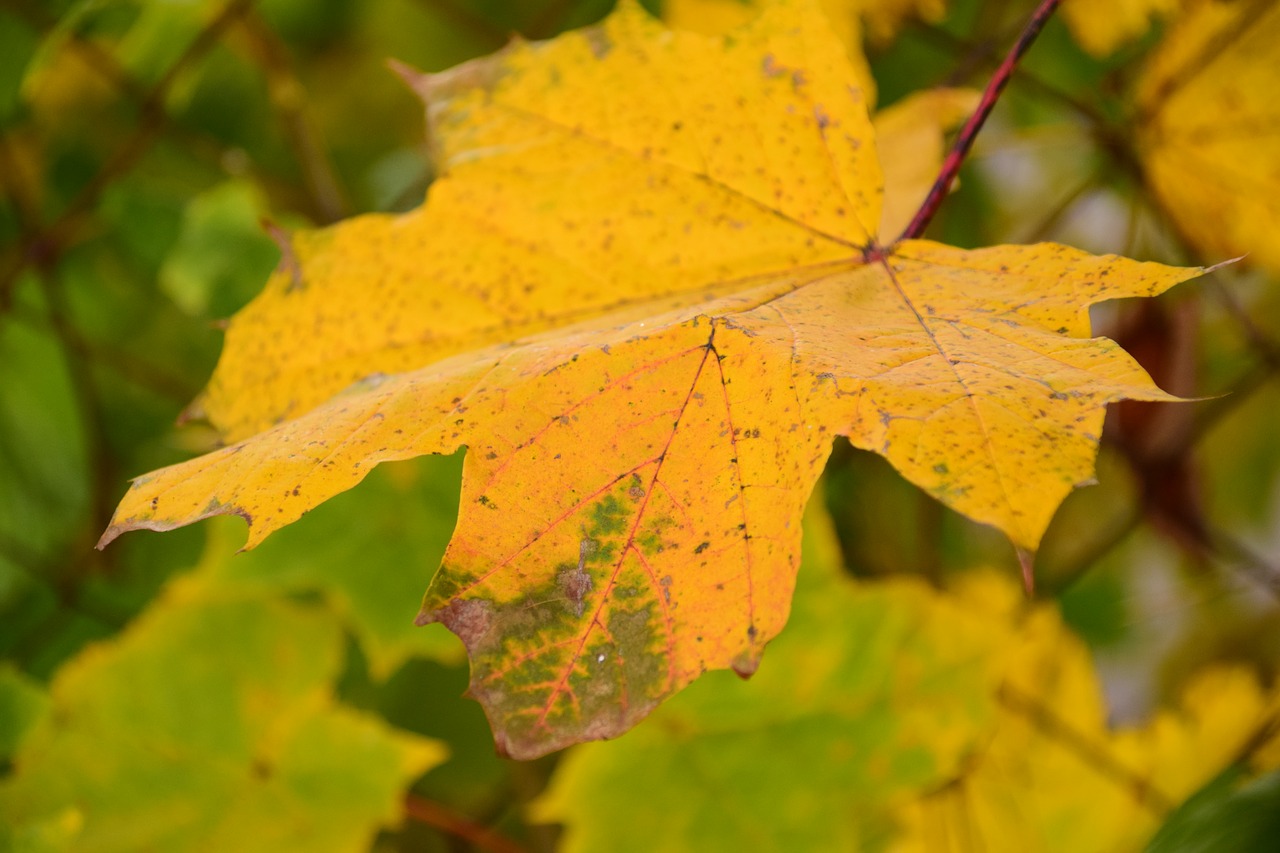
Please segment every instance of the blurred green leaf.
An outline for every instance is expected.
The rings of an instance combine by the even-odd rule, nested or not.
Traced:
[[[1148,853],[1257,853],[1273,849],[1280,836],[1280,769],[1241,786],[1236,773],[1229,773],[1212,783],[1188,801],[1174,813],[1147,847]]]
[[[50,711],[22,743],[15,758],[16,774],[0,786],[0,815],[13,827],[19,850],[52,828],[70,829],[67,839],[75,850],[351,850],[368,841],[376,827],[398,821],[398,793],[407,782],[445,757],[441,744],[393,730],[383,722],[334,703],[330,686],[342,662],[340,630],[331,616],[315,609],[240,593],[219,592],[189,578],[173,585],[149,613],[117,640],[91,648],[61,670],[50,689]]]
[[[211,538],[200,570],[215,587],[321,591],[360,643],[375,679],[383,680],[412,655],[457,662],[464,651],[454,635],[437,625],[414,626],[424,591],[444,552],[456,518],[462,457],[458,457],[425,457],[411,462],[382,464],[364,480],[360,492],[351,491],[322,506],[250,552],[233,553],[244,540],[244,524],[237,518],[211,519]]]
[[[46,711],[47,701],[44,691],[28,678],[9,665],[0,665],[0,764],[8,764],[21,740]]]
[[[131,75],[145,85],[157,83],[173,67],[204,26],[226,3],[215,0],[136,0],[132,2],[121,2],[117,0],[118,4],[135,11],[135,16],[116,47],[116,54]]]
[[[64,351],[44,325],[45,301],[34,277],[23,279],[14,297],[28,322],[0,322],[0,614],[0,651],[8,657],[33,628],[58,607],[51,586],[62,572],[64,554],[80,532],[88,510],[90,473],[86,450],[86,437]]]
[[[19,93],[28,63],[35,54],[38,44],[38,37],[26,23],[7,9],[0,9],[0,127],[6,126],[17,117],[20,103]]]
[[[190,200],[183,212],[181,230],[176,244],[159,271],[162,289],[185,311],[194,316],[228,316],[248,302],[258,291],[280,256],[280,251],[261,225],[268,212],[265,198],[255,185],[245,180],[230,180],[206,190]]]
[[[465,696],[468,679],[466,665],[447,665],[424,657],[411,658],[382,683],[363,685],[355,697],[344,688],[343,697],[362,707],[373,707],[392,725],[447,742],[450,750],[450,760],[432,770],[415,785],[415,792],[438,801],[449,802],[467,814],[483,814],[502,807],[510,794],[506,787],[508,773],[514,765],[496,755],[492,733],[479,705]],[[457,658],[463,657],[459,648]]]

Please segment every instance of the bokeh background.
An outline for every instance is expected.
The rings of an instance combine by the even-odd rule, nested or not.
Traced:
[[[1099,460],[1099,485],[1074,494],[1053,524],[1038,562],[1036,603],[1019,600],[1015,555],[1002,539],[923,496],[876,456],[838,446],[817,496],[794,621],[751,684],[710,677],[623,739],[524,764],[497,759],[480,707],[461,697],[468,677],[461,647],[442,628],[411,623],[455,522],[460,457],[391,464],[246,555],[237,518],[163,534],[131,534],[102,552],[93,549],[130,477],[210,449],[213,431],[176,420],[217,362],[221,322],[252,298],[280,257],[266,226],[319,227],[365,211],[405,211],[420,203],[431,181],[420,103],[384,64],[391,57],[431,72],[502,47],[513,34],[542,39],[601,18],[609,0],[156,0],[0,1],[0,671],[0,843],[23,849],[553,850],[558,849],[1143,849],[1260,849],[1280,835],[1275,665],[1280,658],[1280,382],[1280,292],[1275,247],[1204,238],[1166,198],[1140,135],[1154,122],[1135,95],[1163,41],[1205,6],[1258,8],[1220,32],[1215,51],[1247,50],[1272,5],[1236,0],[1104,4],[1068,0],[1014,79],[930,233],[962,247],[1049,239],[1146,260],[1209,264],[1249,256],[1154,301],[1102,305],[1094,320],[1140,359],[1163,387],[1197,402],[1113,407]],[[982,86],[1032,7],[1021,0],[879,3],[826,2],[853,50],[864,40],[884,109],[923,87]],[[1280,113],[1248,130],[1250,191],[1267,195],[1280,233]],[[732,0],[645,4],[679,24],[713,31],[748,12]],[[1087,23],[1106,13],[1125,26],[1100,35]],[[1280,58],[1255,60],[1280,85]]]

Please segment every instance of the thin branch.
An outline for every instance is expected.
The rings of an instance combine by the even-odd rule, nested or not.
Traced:
[[[527,853],[525,848],[500,833],[466,819],[440,803],[409,793],[404,800],[404,811],[408,817],[420,823],[465,840],[473,847],[493,853]]]
[[[18,159],[11,150],[10,137],[6,135],[0,135],[0,172],[6,176],[4,183],[8,189],[8,195],[12,200],[17,224],[23,233],[35,230],[39,215],[39,205],[36,195],[28,185]]]
[[[1208,283],[1208,288],[1225,310],[1244,332],[1250,346],[1260,357],[1271,370],[1280,369],[1280,344],[1271,338],[1267,332],[1259,326],[1248,310],[1222,282],[1217,276],[1210,276]]]
[[[90,512],[89,529],[94,531],[110,519],[111,496],[109,492],[114,472],[113,460],[105,443],[105,415],[90,365],[77,343],[77,336],[53,266],[54,255],[37,257],[37,278],[45,297],[47,319],[52,339],[59,347],[82,426],[83,448],[90,476],[89,481]],[[23,180],[23,176],[9,150],[7,138],[0,138],[0,168],[5,168],[10,175],[10,193],[14,200],[21,237],[27,240],[37,225],[38,205],[35,195]]]
[[[1123,251],[1125,256],[1132,257],[1137,243],[1142,204],[1139,197],[1136,193],[1130,197],[1130,203],[1128,207],[1128,215],[1126,221],[1125,237]]]
[[[1261,721],[1237,753],[1232,763],[1236,765],[1242,765],[1272,741],[1280,732],[1280,712],[1273,710]]]
[[[1110,127],[1112,123],[1105,114],[1094,105],[1058,88],[1034,73],[1021,69],[1016,79],[1020,85],[1059,102],[1068,107],[1097,127]]]
[[[117,58],[95,41],[74,32],[68,32],[64,43],[91,69],[95,71],[135,108],[140,108],[148,97],[148,90]],[[226,170],[226,157],[232,150],[205,128],[185,126],[181,118],[164,111],[157,117],[164,129],[183,145],[185,150],[197,155],[220,171]],[[0,6],[12,9],[36,29],[47,32],[58,26],[58,20],[45,11],[20,0],[0,0]],[[283,192],[280,179],[260,172],[250,159],[244,167],[260,185],[272,191]]]
[[[1171,454],[1185,452],[1202,438],[1219,422],[1246,402],[1276,376],[1277,367],[1266,362],[1254,366],[1233,382],[1221,395],[1211,399],[1201,405],[1198,416],[1186,431],[1185,440],[1181,449],[1170,451]]]
[[[959,132],[927,197],[898,240],[913,239],[922,236],[949,192],[976,137],[1009,81],[1018,62],[1031,46],[1059,4],[1061,0],[1043,0],[1024,27],[1019,37],[988,83],[977,108]]]

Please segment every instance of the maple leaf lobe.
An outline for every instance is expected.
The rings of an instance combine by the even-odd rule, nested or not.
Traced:
[[[1048,246],[963,251],[922,241],[903,243],[863,264],[859,251],[878,218],[879,172],[863,102],[849,90],[847,69],[794,7],[780,3],[771,22],[721,45],[661,32],[632,8],[605,21],[613,49],[601,58],[588,37],[573,34],[542,45],[516,45],[489,62],[479,90],[461,84],[481,67],[431,79],[428,97],[443,173],[422,209],[401,217],[373,216],[291,239],[306,287],[290,290],[293,275],[282,270],[228,331],[227,350],[203,402],[237,444],[134,483],[107,535],[136,527],[191,523],[215,508],[252,517],[247,546],[360,480],[377,463],[466,448],[459,523],[416,621],[440,621],[464,639],[472,664],[471,694],[485,706],[501,750],[528,758],[583,740],[617,735],[708,668],[751,673],[786,619],[798,564],[801,514],[837,434],[886,456],[902,474],[957,510],[1003,529],[1019,547],[1034,548],[1060,498],[1090,474],[1105,402],[1123,397],[1166,399],[1130,358],[1108,341],[1089,339],[1087,304],[1107,297],[1153,293],[1194,274]],[[763,74],[759,57],[767,55],[804,76]],[[713,59],[726,73],[703,73]]]

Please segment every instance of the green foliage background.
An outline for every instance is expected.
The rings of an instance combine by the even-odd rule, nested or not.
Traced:
[[[891,849],[904,820],[899,808],[962,777],[999,705],[989,668],[999,650],[945,594],[991,566],[1015,573],[1007,545],[908,487],[879,458],[839,447],[823,487],[841,552],[812,541],[794,619],[749,688],[716,673],[621,741],[524,765],[497,760],[480,708],[460,696],[467,678],[460,646],[441,627],[412,628],[412,617],[454,525],[460,459],[434,458],[388,466],[248,554],[236,556],[242,527],[228,518],[159,536],[135,533],[103,552],[92,549],[129,477],[188,457],[212,445],[210,432],[173,421],[211,372],[221,342],[217,324],[253,296],[279,257],[262,221],[288,227],[326,224],[362,211],[410,209],[430,184],[419,103],[382,63],[389,56],[432,71],[499,48],[514,31],[536,39],[598,19],[609,0],[372,0],[230,0],[55,2],[2,0],[0,12],[0,651],[0,849],[548,850],[553,849]],[[1280,291],[1265,273],[1235,268],[1146,306],[1110,306],[1097,318],[1172,391],[1211,399],[1181,407],[1126,407],[1109,425],[1097,487],[1074,495],[1056,521],[1038,565],[1041,592],[1093,650],[1114,723],[1139,725],[1162,704],[1177,704],[1191,675],[1214,662],[1235,662],[1271,679],[1280,650],[1275,413],[1280,402]],[[1147,198],[1128,141],[1124,95],[1149,39],[1103,62],[1086,56],[1055,20],[1009,92],[933,231],[958,246],[1049,239],[1166,262],[1205,262],[1180,243]],[[916,24],[872,56],[883,104],[937,83],[981,85],[1031,4],[963,0],[940,25]],[[1212,782],[1164,824],[1151,849],[1257,849],[1274,835],[1280,789],[1266,759],[1275,699],[1242,748],[1201,774]]]

